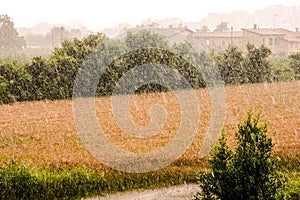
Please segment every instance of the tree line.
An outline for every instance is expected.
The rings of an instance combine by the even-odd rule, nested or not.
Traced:
[[[283,60],[272,62],[269,58],[271,51],[267,48],[262,46],[258,48],[248,43],[247,50],[243,52],[235,46],[229,46],[226,50],[219,52],[205,52],[197,53],[191,44],[187,42],[178,44],[171,44],[162,36],[155,33],[144,30],[134,32],[128,32],[124,38],[115,40],[111,39],[100,33],[89,35],[81,39],[63,40],[61,47],[56,47],[49,57],[45,58],[40,56],[34,57],[29,61],[23,63],[13,60],[5,59],[0,61],[0,104],[20,101],[67,99],[72,98],[73,89],[76,76],[79,72],[80,67],[87,63],[92,54],[93,55],[104,60],[110,59],[114,54],[121,55],[110,63],[102,75],[96,89],[96,96],[112,95],[114,89],[121,77],[136,66],[147,64],[164,65],[172,68],[179,72],[179,74],[170,74],[163,70],[154,75],[159,77],[170,76],[169,79],[176,80],[180,83],[182,78],[186,79],[191,87],[196,89],[205,87],[211,84],[207,78],[213,74],[213,65],[217,68],[220,74],[220,79],[226,84],[235,84],[256,83],[299,79],[300,52],[290,55],[287,60]],[[160,84],[148,84],[136,89],[135,93],[165,91],[169,89]],[[93,73],[99,72],[99,65],[95,65]],[[137,84],[139,80],[132,80],[131,84]],[[184,89],[186,86],[182,84],[177,87]],[[93,74],[86,74],[86,79]],[[191,60],[198,60],[192,64]],[[129,92],[125,88],[124,93]]]

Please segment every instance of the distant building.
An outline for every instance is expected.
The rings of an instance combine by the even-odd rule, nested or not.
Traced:
[[[174,28],[171,26],[168,27],[170,28],[165,28],[149,27],[145,27],[128,29],[126,32],[124,32],[120,34],[113,35],[112,38],[119,39],[126,37],[127,31],[137,32],[140,30],[146,30],[163,36],[171,43],[180,43],[185,41],[187,37],[193,33],[194,33],[194,31],[188,28]]]
[[[280,28],[259,28],[255,24],[253,28],[243,28],[242,31],[235,31],[234,32],[232,28],[231,31],[217,32],[218,31],[212,32],[195,32],[187,27],[181,28],[173,28],[171,25],[167,28],[157,28],[157,27],[129,29],[129,31],[135,32],[144,29],[161,35],[166,37],[171,43],[180,43],[185,41],[188,39],[192,41],[193,43],[198,45],[202,49],[206,51],[212,51],[210,50],[220,51],[224,50],[230,45],[236,46],[242,50],[245,50],[247,43],[253,44],[257,47],[264,45],[272,51],[273,55],[279,57],[283,57],[295,52],[299,51],[300,47],[300,32],[297,28],[296,31],[291,31],[286,29]],[[126,32],[115,36],[115,38],[122,38],[126,36]]]
[[[195,42],[199,45],[205,50],[216,50],[218,51],[226,49],[229,45],[233,45],[238,47],[241,48],[243,47],[243,32],[241,31],[227,31],[225,32],[197,32],[190,35],[189,37]]]
[[[251,43],[257,46],[265,45],[267,47],[271,50],[274,56],[282,57],[297,52],[300,48],[300,33],[298,29],[296,27],[296,32],[281,28],[270,29],[272,28],[259,28],[255,24],[253,28],[246,28],[242,29],[243,31],[243,42],[245,46],[247,43]]]

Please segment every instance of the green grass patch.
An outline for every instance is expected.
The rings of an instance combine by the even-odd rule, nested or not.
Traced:
[[[292,170],[287,172],[287,184],[285,192],[284,190],[284,195],[286,199],[299,200],[300,198],[300,171],[299,169],[296,171]]]
[[[0,170],[0,199],[76,199],[82,197],[89,196],[93,194],[102,194],[103,189],[105,186],[105,182],[102,174],[91,171],[80,167],[72,169],[64,169],[58,170],[44,169],[40,170],[12,163],[8,166],[4,167]]]
[[[145,189],[176,185],[186,183],[196,182],[195,168],[172,166],[154,172],[134,174],[130,173],[126,173],[114,170],[107,170],[107,172],[98,171],[80,167],[76,167],[70,168],[66,166],[59,169],[52,169],[48,168],[44,169],[39,169],[22,165],[12,162],[12,163],[0,169],[0,199],[79,199],[87,197],[97,196],[111,193],[136,189]]]
[[[197,172],[206,170],[203,164],[199,164],[199,166],[179,166],[173,165],[154,172],[134,174],[130,173],[126,173],[114,170],[107,170],[106,172],[88,169],[83,167],[71,167],[66,166],[58,169],[51,168],[39,169],[22,165],[12,162],[12,163],[0,169],[0,199],[78,199],[102,195],[123,191],[139,189],[148,189],[188,183],[197,183]],[[283,195],[286,199],[300,199],[300,168],[283,168],[283,173],[286,174],[287,180],[286,188]]]

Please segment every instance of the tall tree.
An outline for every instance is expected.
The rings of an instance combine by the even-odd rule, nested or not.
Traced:
[[[289,60],[289,64],[292,69],[293,69],[295,73],[295,77],[298,81],[300,78],[300,49],[299,51],[293,54],[291,54],[288,56]]]
[[[0,15],[0,51],[20,50],[22,47],[26,45],[25,41],[23,37],[19,36],[17,31],[14,27],[14,24],[10,17],[7,15]]]
[[[210,32],[209,28],[207,28],[209,27],[205,25],[203,26],[199,29],[196,31],[201,32],[205,33]]]
[[[219,25],[218,24],[215,30],[215,32],[222,32],[229,31],[228,24],[228,22],[226,22],[222,21]]]

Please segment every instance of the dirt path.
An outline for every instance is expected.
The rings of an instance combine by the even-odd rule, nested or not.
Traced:
[[[162,200],[166,199],[175,200],[192,200],[193,196],[199,191],[199,186],[195,184],[184,184],[186,185],[182,185],[165,188],[154,189],[150,190],[136,191],[127,192],[119,193],[102,197],[98,197],[87,199],[90,200]]]

